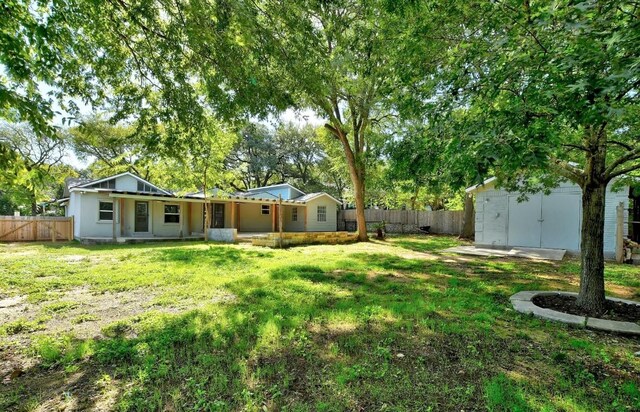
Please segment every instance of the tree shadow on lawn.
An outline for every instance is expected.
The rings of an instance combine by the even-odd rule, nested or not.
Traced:
[[[432,253],[437,252],[441,252],[445,249],[470,243],[468,242],[449,235],[426,235],[423,237],[388,237],[386,243],[416,252],[428,252]]]
[[[505,310],[506,304],[462,274],[444,274],[425,279],[417,277],[404,282],[386,271],[400,271],[412,277],[429,268],[424,261],[406,263],[400,257],[353,254],[332,266],[308,265],[284,265],[270,271],[266,276],[245,276],[224,286],[238,298],[227,304],[210,306],[181,315],[137,316],[104,339],[74,344],[91,344],[90,361],[65,362],[66,349],[49,369],[38,365],[0,390],[4,395],[23,386],[24,390],[40,396],[40,402],[58,395],[64,403],[77,401],[88,409],[101,401],[87,394],[99,393],[107,380],[118,389],[110,391],[120,410],[374,410],[385,408],[400,410],[422,410],[429,405],[438,410],[480,410],[503,399],[507,410],[511,404],[526,411],[548,401],[552,394],[587,409],[617,401],[622,405],[633,405],[633,387],[637,390],[638,378],[613,377],[595,373],[602,364],[579,364],[567,357],[551,362],[556,343],[536,344],[523,333],[494,333],[500,322],[513,322],[509,327],[531,327],[531,319]],[[60,378],[63,368],[75,368],[87,378],[82,390],[63,382],[53,386],[31,385],[40,378]],[[562,395],[555,394],[554,384],[564,378],[569,384]],[[556,328],[540,329],[552,341]],[[559,327],[568,334],[581,336],[586,333]],[[607,382],[611,390],[601,395],[599,388]],[[17,403],[3,405],[9,410],[25,399],[17,396]],[[615,360],[634,372],[628,360]],[[69,390],[69,400],[58,394]],[[370,277],[370,269],[381,271]],[[530,361],[541,368],[531,368]]]
[[[242,263],[254,258],[272,257],[274,252],[266,251],[257,251],[240,249],[228,246],[214,245],[210,245],[206,248],[172,248],[157,250],[157,254],[160,260],[178,262],[188,264],[198,263],[200,265],[204,264],[225,265]]]

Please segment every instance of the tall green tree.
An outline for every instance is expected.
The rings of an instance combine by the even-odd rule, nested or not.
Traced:
[[[73,169],[64,166],[65,146],[64,140],[37,133],[26,123],[15,124],[3,122],[0,126],[0,144],[13,153],[12,162],[6,165],[0,173],[0,179],[8,197],[16,204],[27,204],[32,215],[39,214],[38,203],[44,200],[49,200],[56,196],[57,188],[64,178],[65,173],[74,174]]]
[[[93,162],[88,166],[93,177],[102,177],[124,172],[131,172],[145,179],[153,179],[151,175],[159,160],[159,155],[153,151],[145,144],[145,139],[133,124],[113,124],[98,115],[90,117],[79,119],[79,125],[69,130],[69,144],[79,159]]]
[[[578,304],[591,313],[600,314],[605,306],[604,271],[604,218],[606,187],[616,179],[640,170],[640,140],[638,135],[640,76],[638,65],[640,57],[640,18],[637,1],[519,1],[503,0],[493,2],[475,1],[451,4],[439,14],[443,21],[461,19],[457,30],[450,31],[450,56],[442,65],[439,92],[445,113],[465,113],[457,124],[459,133],[451,138],[448,152],[462,168],[474,168],[479,175],[495,172],[507,188],[530,192],[555,184],[560,177],[578,184],[582,190],[581,277]],[[424,102],[426,95],[417,90],[415,102]]]

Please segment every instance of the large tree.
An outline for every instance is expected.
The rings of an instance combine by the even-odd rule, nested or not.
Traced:
[[[6,191],[5,195],[16,204],[26,203],[29,207],[31,215],[39,214],[38,202],[55,197],[57,188],[64,178],[63,174],[74,174],[73,170],[63,163],[65,152],[65,145],[63,140],[42,134],[38,134],[26,123],[13,124],[3,122],[0,126],[0,143],[11,156],[11,162],[6,163],[0,173],[0,183]]]
[[[394,89],[394,68],[389,61],[389,52],[398,45],[397,24],[411,24],[411,19],[399,18],[387,8],[391,3],[384,1],[342,0],[333,2],[281,1],[276,0],[220,2],[179,1],[113,1],[97,6],[79,1],[80,8],[70,8],[70,21],[83,27],[87,37],[96,39],[96,52],[88,55],[88,65],[113,96],[122,116],[135,114],[143,119],[171,119],[185,124],[196,123],[207,107],[220,116],[259,115],[288,108],[310,107],[326,120],[326,128],[341,145],[355,195],[360,239],[367,239],[364,217],[366,174],[365,158],[369,149],[369,134],[389,111],[387,103]]]
[[[560,178],[571,180],[582,188],[581,278],[578,304],[591,313],[600,314],[605,308],[604,268],[604,211],[607,186],[613,181],[640,169],[640,139],[638,135],[640,76],[638,65],[640,57],[640,5],[634,1],[522,1],[503,0],[493,2],[475,1],[453,4],[439,14],[444,20],[462,18],[458,28],[450,33],[450,57],[442,66],[439,90],[444,112],[457,113],[458,134],[451,139],[448,152],[462,168],[473,168],[481,175],[494,171],[508,188],[531,192],[555,183]],[[425,101],[425,95],[417,91],[417,102]]]

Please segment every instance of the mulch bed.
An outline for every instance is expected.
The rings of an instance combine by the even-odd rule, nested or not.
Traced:
[[[594,317],[608,320],[630,322],[640,322],[640,305],[629,304],[621,302],[606,300],[606,308],[604,313],[597,316],[594,316],[576,305],[576,296],[556,295],[542,295],[536,296],[531,300],[536,306],[574,315]]]

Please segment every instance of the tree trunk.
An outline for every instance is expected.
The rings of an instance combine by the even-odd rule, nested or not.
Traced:
[[[591,186],[586,184],[583,188],[582,201],[581,257],[581,272],[580,289],[577,304],[590,314],[598,316],[605,310],[604,265],[604,234],[606,185]]]
[[[29,198],[30,196],[31,210],[31,214],[32,216],[36,216],[38,213],[38,208],[37,204],[36,195],[35,193],[30,193]]]
[[[358,178],[352,178],[354,187],[355,198],[356,208],[356,217],[358,236],[358,241],[367,241],[368,239],[366,223],[365,214],[365,197],[364,183]]]
[[[587,133],[584,145],[590,149],[587,153],[582,184],[582,217],[581,240],[581,272],[580,291],[577,300],[577,304],[588,313],[596,316],[601,314],[605,308],[604,271],[604,236],[606,187],[608,183],[606,179],[606,136],[603,129],[595,133],[593,128],[587,128]]]
[[[463,223],[462,232],[459,238],[469,239],[473,239],[475,234],[475,229],[474,225],[475,221],[474,204],[473,195],[465,193],[464,208],[464,219]]]
[[[356,217],[358,241],[368,241],[365,213],[365,168],[362,159],[357,159],[347,139],[347,135],[339,125],[335,127],[327,124],[326,127],[336,136],[343,146],[350,176],[353,185],[356,207]],[[359,145],[355,145],[357,151]]]

